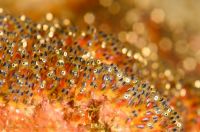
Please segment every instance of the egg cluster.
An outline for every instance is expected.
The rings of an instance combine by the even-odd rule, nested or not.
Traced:
[[[46,99],[50,102],[58,102],[63,110],[66,120],[77,122],[76,125],[89,126],[89,130],[95,126],[95,124],[102,124],[102,122],[110,122],[105,126],[97,125],[95,129],[100,129],[116,131],[120,131],[120,128],[130,130],[144,129],[147,130],[160,130],[167,129],[171,131],[182,131],[181,119],[178,114],[169,105],[166,99],[161,96],[150,84],[137,78],[138,70],[134,71],[130,66],[140,59],[145,65],[145,61],[141,60],[139,56],[133,56],[133,51],[126,48],[115,38],[102,32],[98,32],[94,27],[89,27],[85,30],[81,31],[76,27],[70,25],[68,26],[62,25],[61,23],[53,24],[49,22],[45,23],[35,23],[24,16],[16,17],[6,14],[0,14],[0,94],[1,100],[5,105],[20,104],[27,106],[37,106]],[[77,117],[74,121],[64,108],[66,104],[72,109],[75,109]],[[111,113],[116,113],[116,117],[109,115],[105,115],[102,112],[106,111],[106,103],[112,111]],[[126,61],[123,60],[125,57]]]

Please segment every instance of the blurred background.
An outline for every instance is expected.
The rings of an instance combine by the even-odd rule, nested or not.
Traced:
[[[0,0],[0,7],[14,15],[25,15],[31,18],[35,21],[53,20],[55,23],[59,21],[66,25],[73,24],[81,28],[87,25],[94,25],[97,29],[105,32],[109,34],[113,34],[124,44],[146,57],[151,67],[149,66],[139,70],[144,71],[144,75],[155,84],[156,88],[160,91],[181,114],[184,122],[184,127],[186,131],[196,131],[200,130],[200,12],[200,0],[119,0],[14,0]],[[158,80],[162,82],[162,85],[157,83]],[[166,75],[167,79],[161,77]]]

